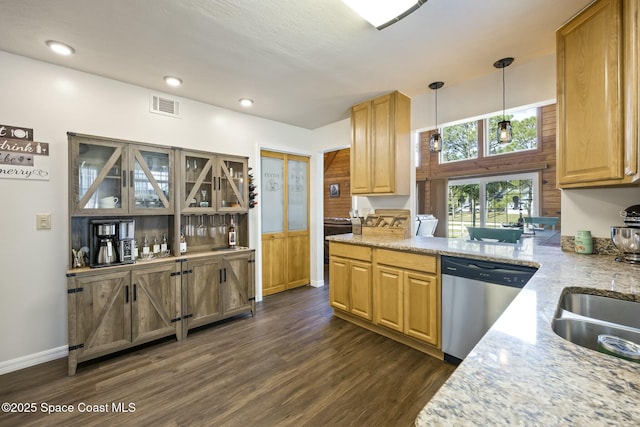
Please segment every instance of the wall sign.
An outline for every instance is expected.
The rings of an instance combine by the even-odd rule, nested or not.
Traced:
[[[38,180],[49,180],[50,157],[49,156],[49,143],[33,141],[33,129],[4,125],[0,125],[0,178],[11,179]]]

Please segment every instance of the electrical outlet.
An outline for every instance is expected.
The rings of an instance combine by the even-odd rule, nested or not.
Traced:
[[[36,214],[36,226],[37,230],[46,230],[51,229],[51,214],[47,213],[39,213],[41,214]]]

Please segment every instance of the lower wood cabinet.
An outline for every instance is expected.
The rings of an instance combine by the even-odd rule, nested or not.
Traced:
[[[330,303],[333,307],[350,313],[367,320],[373,320],[372,301],[372,265],[371,261],[372,253],[371,248],[330,242],[330,269],[329,276],[331,281],[330,286]]]
[[[184,332],[185,337],[190,329],[214,322],[234,315],[249,311],[254,315],[255,309],[255,287],[253,276],[250,272],[254,267],[254,252],[244,252],[239,254],[211,256],[183,261],[181,266]]]
[[[374,304],[375,310],[374,323],[392,329],[440,348],[440,317],[439,310],[440,290],[438,284],[436,256],[412,254],[402,252],[377,249],[374,252]]]
[[[246,312],[255,313],[255,271],[254,251],[243,251],[237,253],[209,254],[170,260],[101,269],[85,269],[79,272],[71,271],[68,275],[68,291],[69,375],[75,374],[78,363],[99,357],[174,334],[178,340],[184,338],[190,329]]]
[[[182,263],[181,272],[182,291],[184,328],[184,337],[190,329],[222,319],[222,315],[220,303],[220,272],[222,268],[222,257],[207,257],[198,259],[186,261]]]
[[[441,357],[441,291],[439,277],[438,260],[436,256],[373,248],[331,241],[330,246],[330,303],[334,310],[335,315],[435,356]]]
[[[95,271],[85,274],[68,277],[69,376],[75,374],[77,363],[157,339],[172,335],[181,336],[181,324],[179,316],[179,280],[175,274],[175,266],[171,262],[133,270],[127,269],[106,273]]]

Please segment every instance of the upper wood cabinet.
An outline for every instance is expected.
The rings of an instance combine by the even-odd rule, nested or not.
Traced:
[[[181,184],[180,209],[182,213],[248,212],[248,163],[246,158],[240,157],[216,155],[211,153],[190,151],[181,151],[180,158],[180,170]]]
[[[640,177],[638,173],[638,15],[638,0],[598,0],[557,31],[557,90],[558,106],[557,175],[559,188],[569,188],[623,185],[633,183]]]
[[[396,91],[352,107],[351,114],[352,137],[351,156],[351,195],[409,195],[410,187],[410,98]]]
[[[130,214],[143,215],[161,215],[172,214],[174,210],[173,195],[173,152],[172,148],[132,143],[110,139],[104,139],[69,133],[70,165],[70,210],[72,214],[78,216]]]

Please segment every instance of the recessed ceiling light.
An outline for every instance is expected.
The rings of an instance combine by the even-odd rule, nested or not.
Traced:
[[[182,84],[182,80],[179,78],[171,76],[165,76],[164,79],[166,83],[170,86],[176,87],[181,85]]]
[[[73,48],[63,43],[57,41],[49,40],[46,43],[48,47],[56,53],[65,56],[73,54],[75,51]]]
[[[248,98],[241,98],[239,101],[242,106],[245,107],[249,107],[253,105],[254,101]]]

